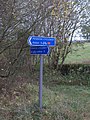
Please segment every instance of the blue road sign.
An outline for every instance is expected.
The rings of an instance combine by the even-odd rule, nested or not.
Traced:
[[[31,46],[30,49],[30,53],[35,55],[36,54],[49,54],[49,47],[45,46]]]
[[[28,44],[31,46],[55,46],[56,42],[56,39],[51,37],[44,37],[34,36],[30,36],[28,39]]]
[[[28,39],[28,43],[31,47],[30,48],[30,53],[34,55],[40,54],[40,72],[39,87],[39,101],[40,109],[42,112],[42,89],[43,75],[43,54],[49,54],[49,47],[57,45],[56,44],[56,39],[55,38],[47,37],[32,36],[31,35]]]

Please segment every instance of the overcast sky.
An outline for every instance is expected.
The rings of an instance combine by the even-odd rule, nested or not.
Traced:
[[[73,40],[74,41],[81,41],[85,40],[82,36],[81,30],[79,29],[74,33]]]

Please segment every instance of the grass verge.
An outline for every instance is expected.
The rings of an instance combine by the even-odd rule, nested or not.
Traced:
[[[40,112],[38,102],[38,85],[24,84],[23,85],[18,87],[17,89],[13,89],[11,93],[13,94],[7,94],[6,97],[4,92],[0,98],[0,120],[89,120],[90,116],[90,89],[89,87],[81,86],[76,86],[56,85],[48,86],[48,88],[47,88],[43,86],[43,108],[42,113]]]

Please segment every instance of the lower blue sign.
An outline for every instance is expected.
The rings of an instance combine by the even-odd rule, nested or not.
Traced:
[[[30,49],[30,53],[33,54],[49,54],[49,47],[45,46],[31,46]]]

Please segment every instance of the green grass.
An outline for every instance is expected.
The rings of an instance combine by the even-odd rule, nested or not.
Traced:
[[[84,114],[89,114],[89,116],[86,117],[90,117],[90,90],[88,87],[81,86],[83,87],[77,86],[57,86],[59,85],[55,86],[54,88],[54,85],[51,89],[54,91],[57,91],[58,95],[63,95],[62,105],[63,103],[65,109],[65,104],[67,109],[68,108],[69,111],[70,109],[71,114],[74,113],[73,115],[76,115],[74,116],[71,115],[72,119],[75,120],[73,119],[77,120],[74,118],[72,118],[76,116],[76,117],[82,120],[84,119]]]
[[[24,85],[12,91],[12,97],[9,97],[7,94],[7,97],[3,97],[3,94],[0,100],[0,120],[89,120],[90,116],[90,89],[89,87],[79,86],[68,86],[52,85],[47,88],[43,86],[43,109],[42,114],[39,110],[38,103],[38,87],[37,85],[25,84]]]
[[[79,63],[83,64],[81,63],[90,64],[90,43],[84,43],[83,45],[79,45],[73,44],[72,46],[72,50],[68,55],[65,61],[66,64],[70,63],[71,64],[75,63]]]

